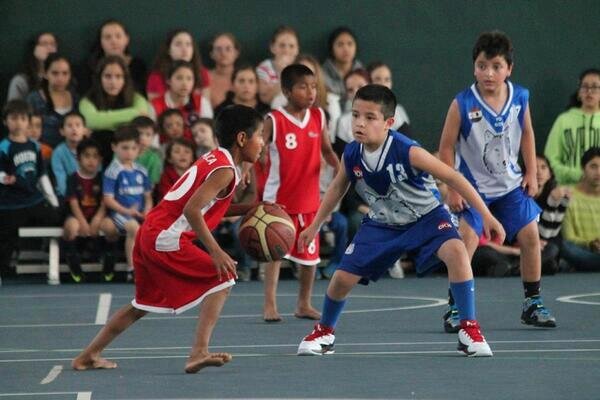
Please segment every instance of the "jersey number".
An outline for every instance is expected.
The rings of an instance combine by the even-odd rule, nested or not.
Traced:
[[[402,164],[398,163],[397,163],[393,166],[392,164],[388,164],[386,168],[389,174],[391,182],[394,183],[394,184],[406,179],[407,177],[406,173]]]
[[[194,165],[183,174],[180,178],[173,186],[169,192],[164,196],[164,200],[174,201],[179,199],[185,195],[193,185],[197,175],[197,167],[198,166]]]
[[[285,135],[285,147],[288,149],[292,150],[298,147],[298,144],[296,136],[294,133],[289,133]]]

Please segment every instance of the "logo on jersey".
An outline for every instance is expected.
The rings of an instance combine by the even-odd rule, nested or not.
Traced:
[[[309,137],[312,138],[318,138],[319,136],[319,134],[311,131],[309,131],[308,134]]]
[[[361,166],[354,166],[353,168],[353,172],[355,176],[357,179],[361,179],[363,177],[363,173],[361,168],[359,167]]]
[[[450,222],[446,221],[443,221],[438,224],[438,230],[452,229],[452,224]]]
[[[482,112],[479,108],[475,107],[474,106],[468,114],[468,117],[471,122],[479,122],[482,118]]]
[[[140,175],[136,175],[136,183],[141,184],[143,183],[143,177]]]
[[[354,243],[351,243],[347,248],[345,251],[345,254],[348,255],[352,254],[354,251]]]

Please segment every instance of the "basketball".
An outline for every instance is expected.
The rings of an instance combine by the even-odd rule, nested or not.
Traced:
[[[259,261],[276,261],[282,259],[292,248],[295,242],[295,235],[296,231],[292,220],[289,216],[280,206],[273,204],[260,204],[248,212],[242,220],[239,232],[239,237],[242,248],[253,258]]]

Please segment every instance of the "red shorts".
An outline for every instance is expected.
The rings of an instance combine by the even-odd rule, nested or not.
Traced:
[[[300,233],[308,226],[312,223],[316,215],[316,211],[312,213],[298,214],[290,214],[291,219],[292,219],[296,229],[296,236],[294,245],[289,254],[284,257],[296,263],[309,266],[316,265],[321,261],[319,251],[320,250],[319,243],[319,233],[315,238],[310,244],[311,245],[305,247],[303,252],[298,252],[298,238]]]
[[[163,252],[154,250],[157,233],[148,232],[142,228],[138,230],[133,253],[133,261],[135,272],[135,298],[132,302],[133,307],[146,311],[161,313],[172,313],[179,314],[197,305],[208,295],[224,289],[235,284],[233,276],[223,276],[219,279],[211,258],[209,254],[199,248],[188,239],[180,239],[180,247],[178,251]]]

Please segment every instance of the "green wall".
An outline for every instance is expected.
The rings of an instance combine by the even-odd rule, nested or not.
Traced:
[[[600,1],[412,1],[368,0],[236,1],[108,0],[100,1],[52,1],[0,0],[0,94],[4,97],[8,81],[21,62],[25,41],[39,30],[50,30],[57,33],[61,41],[61,49],[76,62],[81,62],[87,53],[99,24],[107,18],[118,18],[128,26],[132,36],[131,51],[151,63],[157,48],[168,29],[182,26],[193,31],[200,44],[205,60],[208,41],[215,33],[225,30],[233,32],[243,44],[243,58],[256,63],[267,57],[270,34],[277,25],[286,24],[294,26],[300,34],[302,51],[313,53],[321,59],[325,57],[328,32],[338,25],[347,25],[356,32],[359,40],[359,58],[366,63],[379,59],[386,61],[392,66],[395,82],[394,90],[410,115],[418,139],[430,150],[436,148],[447,108],[454,95],[472,81],[471,48],[478,34],[484,30],[501,29],[512,37],[515,49],[515,64],[513,80],[531,89],[531,107],[537,138],[537,145],[540,150],[555,117],[564,108],[570,93],[574,90],[579,72],[590,66],[600,67],[600,39],[598,32],[600,17]]]

